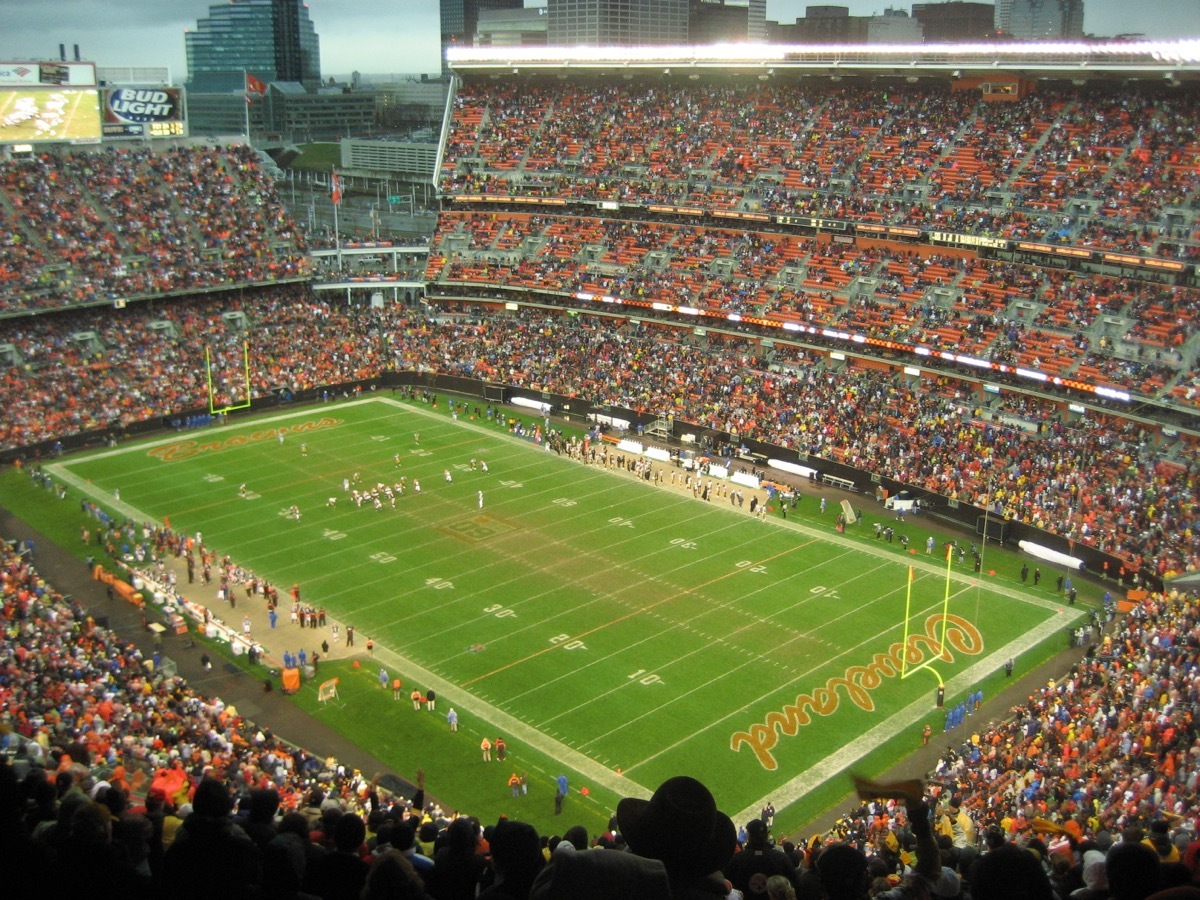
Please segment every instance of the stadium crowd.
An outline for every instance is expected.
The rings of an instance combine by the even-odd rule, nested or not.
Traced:
[[[205,348],[213,349],[213,379],[222,403],[242,398],[244,340],[253,340],[252,395],[305,390],[374,378],[384,370],[437,372],[475,377],[623,406],[729,433],[733,440],[754,439],[827,458],[983,507],[1122,557],[1131,572],[1146,569],[1156,575],[1182,571],[1200,561],[1200,538],[1193,531],[1195,477],[1175,444],[1157,447],[1138,422],[1098,413],[1071,420],[1044,412],[1025,429],[1014,426],[955,381],[936,379],[912,383],[892,372],[854,365],[839,370],[808,354],[792,357],[786,371],[776,371],[751,341],[711,339],[705,346],[675,332],[611,320],[581,321],[545,312],[436,322],[395,306],[379,309],[321,302],[298,286],[276,286],[227,300],[204,300],[128,310],[120,317],[96,310],[6,322],[11,341],[28,367],[9,367],[0,390],[8,415],[0,430],[0,448],[11,449],[91,429],[111,429],[208,405]],[[227,322],[224,313],[242,312],[252,332]],[[91,330],[100,343],[82,346],[70,336]],[[80,367],[89,366],[92,378],[79,380]]]
[[[309,266],[300,234],[250,147],[183,147],[162,151],[147,147],[58,153],[47,152],[0,161],[0,314],[240,283],[272,281],[306,275]]]
[[[984,102],[975,90],[906,82],[831,83],[753,78],[682,82],[676,80],[581,83],[469,80],[457,93],[440,185],[448,194],[539,195],[565,199],[808,215],[1023,238],[1058,240],[1133,253],[1194,258],[1200,248],[1194,222],[1164,225],[1168,208],[1194,206],[1200,182],[1200,144],[1196,132],[1197,94],[1154,85],[1042,86],[1012,102]],[[1073,202],[1082,201],[1091,212],[1081,219]]]
[[[766,319],[773,324],[836,327],[929,350],[963,352],[988,360],[1118,388],[1156,398],[1169,394],[1179,402],[1191,404],[1196,400],[1182,347],[1193,331],[1200,304],[1200,290],[1123,278],[1075,273],[970,257],[927,247],[905,249],[825,243],[793,235],[699,226],[520,213],[450,212],[442,215],[432,244],[427,278],[450,291],[455,285],[492,286],[503,290],[613,296],[632,301],[669,304]]]

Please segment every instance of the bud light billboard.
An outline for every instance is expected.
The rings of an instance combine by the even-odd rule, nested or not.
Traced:
[[[185,135],[183,92],[180,88],[146,87],[121,87],[108,89],[104,91],[103,131],[104,137],[169,137]]]

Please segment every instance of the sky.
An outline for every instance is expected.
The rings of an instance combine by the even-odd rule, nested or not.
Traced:
[[[208,14],[210,0],[0,0],[0,61],[10,62],[57,58],[59,43],[66,44],[69,59],[74,45],[79,44],[82,58],[104,66],[169,66],[172,81],[183,81],[186,76],[183,32]],[[346,76],[355,71],[370,75],[432,73],[440,72],[438,0],[308,0],[309,12],[320,38],[322,75]],[[1200,38],[1200,0],[1159,0],[1148,6],[1129,0],[1085,0],[1085,31],[1099,36],[1139,31],[1154,39]],[[912,0],[816,0],[820,3],[848,6],[852,15],[879,13],[889,6],[910,10]],[[814,0],[767,0],[767,19],[790,23],[800,16]],[[527,0],[529,7],[545,3]]]

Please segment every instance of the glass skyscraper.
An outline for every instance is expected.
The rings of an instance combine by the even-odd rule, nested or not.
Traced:
[[[446,51],[449,47],[456,46],[471,47],[473,43],[481,11],[522,9],[524,0],[440,0],[441,43],[442,47],[443,71],[448,71],[445,63]]]
[[[244,83],[244,73],[248,72],[264,82],[281,81],[299,82],[311,88],[320,84],[319,38],[309,17],[309,10],[302,0],[231,0],[209,6],[209,17],[198,19],[196,29],[184,32],[188,72],[188,86],[191,91],[217,93],[240,90]]]

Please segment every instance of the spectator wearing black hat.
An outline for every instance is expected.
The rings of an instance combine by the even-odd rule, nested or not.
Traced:
[[[723,871],[736,849],[736,831],[729,817],[717,809],[713,796],[702,783],[688,776],[676,776],[661,784],[649,800],[624,797],[617,806],[618,825],[632,852],[645,858],[661,860],[668,874],[674,900],[697,900],[728,895]]]
[[[789,857],[771,842],[767,825],[762,819],[753,819],[746,825],[747,839],[742,849],[736,853],[725,868],[724,873],[732,885],[748,897],[765,896],[767,892],[767,881],[773,874],[785,877],[794,889],[797,885],[797,873]]]

